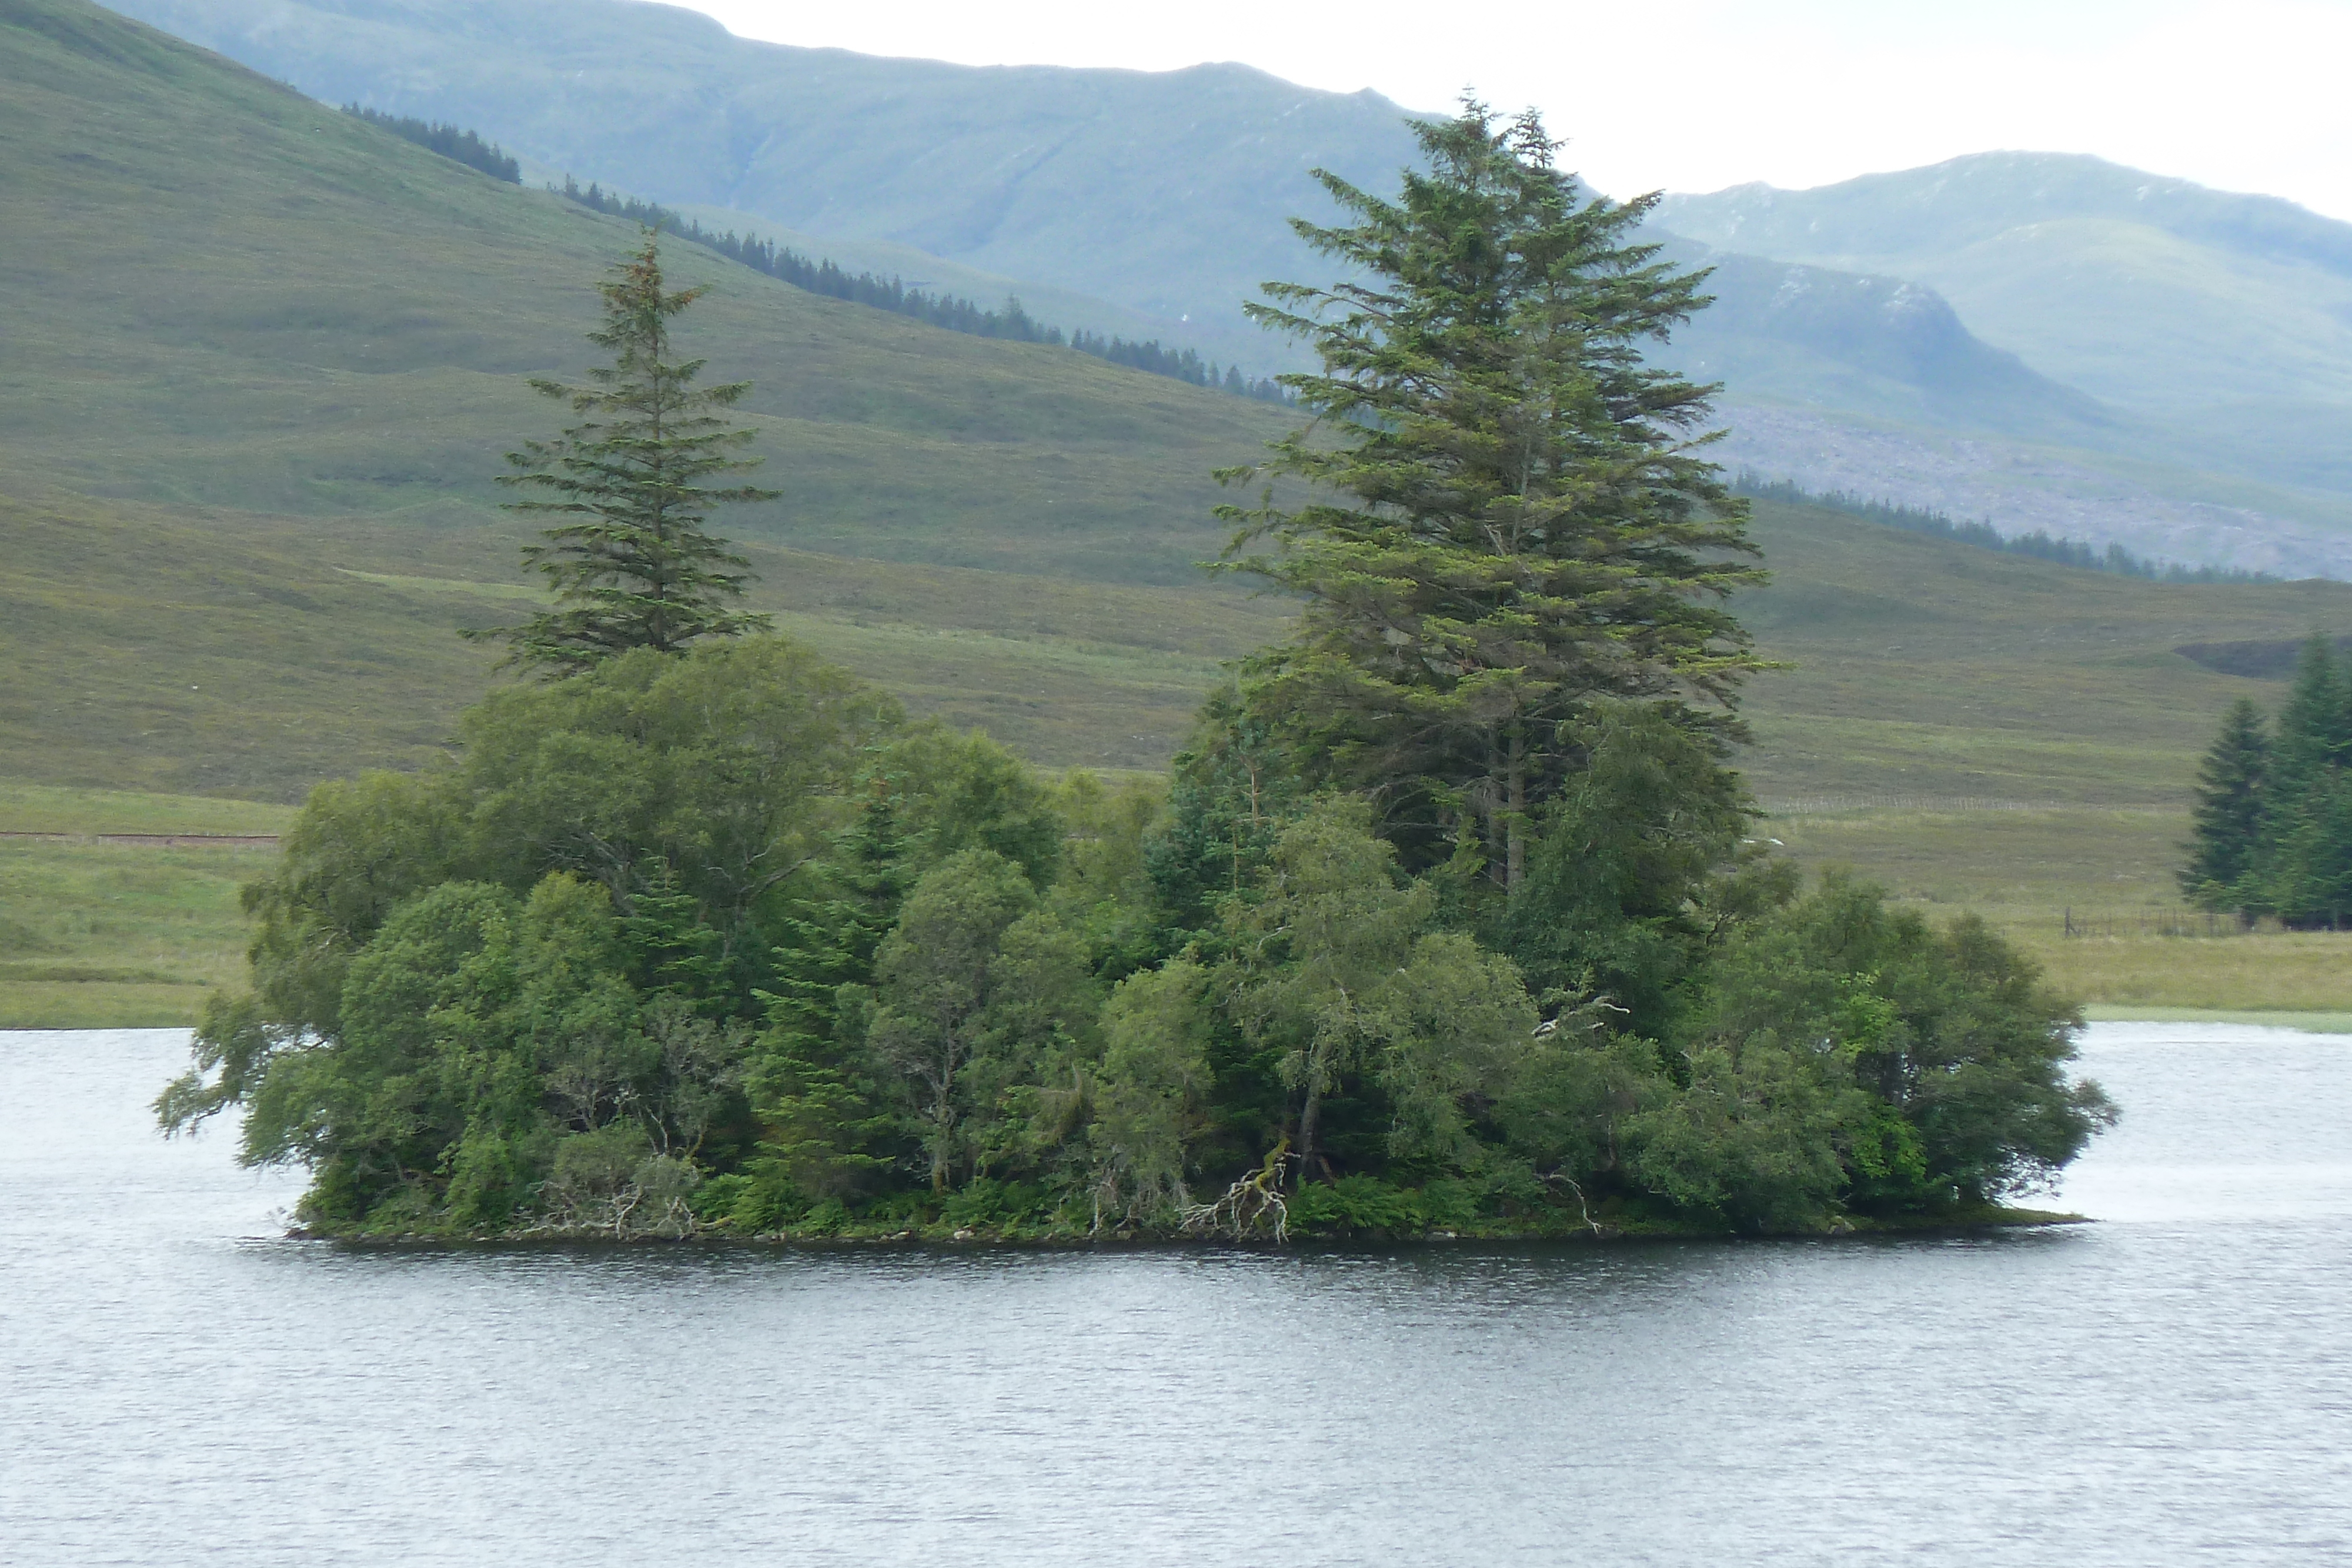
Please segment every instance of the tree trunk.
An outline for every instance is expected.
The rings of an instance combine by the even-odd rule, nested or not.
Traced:
[[[1320,1073],[1310,1071],[1299,1123],[1297,1185],[1303,1186],[1309,1177],[1316,1154],[1316,1141],[1318,1130],[1321,1092]]]
[[[1506,778],[1506,894],[1516,893],[1525,873],[1526,844],[1524,814],[1527,805],[1526,748],[1523,736],[1515,732],[1510,738]]]
[[[952,1042],[943,1061],[933,1116],[934,1128],[931,1142],[931,1180],[935,1194],[944,1193],[949,1146],[953,1124],[952,1089],[955,1067],[954,1048]]]

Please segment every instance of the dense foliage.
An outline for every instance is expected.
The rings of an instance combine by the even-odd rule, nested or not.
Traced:
[[[2074,1012],[1979,922],[1937,929],[1834,877],[1809,890],[1748,839],[1754,811],[1726,755],[1746,641],[1717,601],[1748,580],[1740,510],[1686,439],[1707,391],[1642,368],[1638,343],[1702,299],[1625,235],[1640,210],[1581,199],[1531,120],[1496,130],[1477,109],[1425,132],[1433,167],[1392,206],[1333,185],[1364,223],[1317,235],[1373,279],[1355,289],[1278,293],[1284,326],[1335,303],[1320,376],[1294,378],[1318,423],[1276,445],[1268,476],[1311,486],[1304,505],[1261,503],[1244,530],[1277,547],[1251,564],[1305,600],[1302,631],[1212,696],[1167,785],[1043,778],[987,739],[908,722],[893,704],[782,638],[740,636],[619,652],[545,685],[498,693],[466,716],[459,761],[422,778],[374,775],[318,789],[248,904],[257,922],[252,993],[215,1003],[158,1113],[173,1130],[241,1105],[245,1158],[309,1166],[308,1222],[331,1232],[1168,1234],[1786,1229],[1954,1217],[2033,1187],[2071,1159],[2111,1113],[2096,1088],[2069,1079]]]
[[[638,199],[606,192],[596,183],[583,188],[568,177],[561,193],[580,204],[671,233],[801,289],[878,308],[966,335],[1063,347],[1152,374],[1261,401],[1286,402],[1290,394],[1273,378],[1244,376],[1237,365],[1220,369],[1192,349],[1163,346],[1158,340],[1132,340],[1080,329],[1068,332],[1031,317],[1016,298],[993,309],[946,292],[930,292],[869,272],[851,273],[830,259],[814,260],[758,235],[708,230],[696,220]]]
[[[2227,712],[2216,742],[2200,765],[2192,813],[2195,832],[2179,878],[2186,894],[2202,908],[2234,911],[2246,922],[2271,915],[2291,928],[2339,930],[2352,921],[2352,670],[2341,665],[2329,640],[2315,635],[2306,643],[2291,691],[2273,730],[2255,704],[2242,698]]]
[[[589,339],[613,354],[613,363],[592,369],[590,387],[534,378],[532,387],[585,417],[553,440],[528,442],[507,458],[514,471],[498,482],[537,494],[506,509],[559,519],[522,555],[553,588],[555,605],[518,626],[487,633],[509,641],[515,664],[571,674],[634,648],[677,653],[699,640],[767,629],[769,618],[740,610],[749,563],[703,526],[711,506],[772,499],[777,493],[745,486],[711,487],[703,481],[757,465],[736,454],[752,436],[718,416],[750,391],[749,382],[694,387],[706,361],[672,359],[669,323],[705,291],[666,289],[655,232],[647,229],[639,251],[614,268],[615,277],[599,285],[606,320]]]
[[[1453,867],[1409,875],[1359,799],[1267,791],[1258,831],[1205,889],[1194,800],[1223,789],[1212,741],[1187,756],[1171,811],[1155,788],[1043,779],[989,741],[907,723],[893,704],[785,641],[763,637],[619,657],[577,677],[499,693],[467,716],[462,761],[427,777],[377,774],[319,789],[247,904],[257,921],[253,991],[212,1007],[190,1071],[158,1103],[173,1128],[241,1104],[245,1158],[310,1166],[305,1219],[328,1231],[828,1232],[931,1225],[1070,1233],[1634,1227],[1803,1228],[1850,1217],[1937,1216],[2029,1187],[2075,1154],[2105,1113],[2095,1090],[2067,1082],[2069,1012],[1996,937],[1967,920],[1942,933],[1843,881],[1801,894],[1784,868],[1741,855],[1741,815],[1721,779],[1675,786],[1695,744],[1678,728],[1630,716],[1584,742],[1593,761],[1536,839],[1525,893],[1494,921],[1472,922]]]

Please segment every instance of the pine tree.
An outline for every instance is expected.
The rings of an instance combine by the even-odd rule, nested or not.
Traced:
[[[2263,826],[2248,883],[2253,894],[2248,905],[2256,912],[2275,914],[2288,926],[2338,928],[2352,915],[2352,687],[2328,639],[2315,634],[2305,644],[2291,693],[2280,710],[2264,789]]]
[[[870,797],[823,870],[830,896],[797,901],[782,921],[790,940],[774,950],[775,988],[762,993],[770,1021],[751,1078],[755,1103],[767,1131],[761,1148],[778,1172],[801,1190],[830,1190],[889,1161],[870,1150],[896,1125],[862,1051],[864,1018],[877,950],[894,925],[914,874],[890,780],[876,778]]]
[[[2260,900],[2250,881],[2263,834],[2264,796],[2272,747],[2262,711],[2250,700],[2241,698],[2225,715],[2219,737],[2200,764],[2192,812],[2193,832],[2189,859],[2179,874],[2183,893],[2200,907],[2251,913]]]
[[[631,977],[644,994],[677,996],[701,1010],[722,1014],[730,998],[730,968],[725,935],[706,921],[699,901],[684,889],[674,867],[662,860],[651,860],[638,868],[635,889],[615,922],[625,947],[631,956]]]
[[[2352,761],[2352,684],[2347,684],[2330,642],[2316,633],[2305,643],[2288,699],[2281,708],[2277,728],[2276,775],[2282,787],[2290,796],[2333,769]]]
[[[1331,286],[1272,285],[1252,317],[1315,347],[1322,371],[1281,377],[1316,420],[1275,445],[1270,460],[1219,477],[1265,482],[1259,506],[1221,509],[1237,528],[1227,568],[1258,573],[1305,601],[1298,633],[1250,666],[1248,701],[1278,719],[1311,771],[1372,799],[1410,867],[1472,849],[1506,888],[1523,878],[1528,820],[1575,764],[1565,736],[1576,718],[1614,700],[1654,704],[1720,739],[1738,733],[1731,710],[1739,679],[1757,667],[1747,635],[1717,601],[1735,587],[1760,582],[1739,502],[1696,449],[1714,389],[1643,364],[1642,350],[1704,305],[1703,273],[1679,273],[1633,235],[1655,198],[1618,204],[1581,191],[1532,112],[1507,124],[1468,101],[1455,120],[1416,125],[1429,172],[1407,172],[1399,201],[1381,200],[1325,172],[1316,175],[1355,222],[1346,228],[1293,223],[1307,242],[1367,281]],[[1278,481],[1305,480],[1311,493],[1292,510],[1275,504]]]
[[[706,361],[672,361],[669,321],[702,295],[703,288],[666,291],[654,229],[646,229],[642,247],[601,285],[606,324],[589,340],[614,353],[614,363],[592,370],[587,388],[534,378],[532,387],[589,418],[551,441],[531,441],[507,457],[517,472],[499,478],[503,486],[537,488],[553,497],[507,503],[508,509],[564,518],[523,552],[525,562],[545,575],[555,591],[556,606],[517,626],[482,633],[510,643],[510,662],[569,675],[634,647],[676,653],[702,639],[770,629],[770,618],[733,609],[748,579],[746,560],[702,527],[709,506],[773,499],[776,493],[747,486],[704,488],[701,481],[757,465],[734,455],[753,437],[716,416],[749,392],[749,382],[693,388]]]

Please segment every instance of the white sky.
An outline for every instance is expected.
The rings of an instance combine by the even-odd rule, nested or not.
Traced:
[[[1239,60],[1306,85],[1349,92],[1369,86],[1411,109],[1445,110],[1465,86],[1505,110],[1535,105],[1570,146],[1564,160],[1601,190],[1621,196],[1653,188],[1700,192],[1753,180],[1798,188],[1991,149],[2078,152],[2219,187],[2278,194],[2345,220],[2352,210],[2352,0],[1181,0],[1171,5],[898,1],[860,6],[792,0],[693,0],[741,37],[978,64],[1032,63],[1168,69],[1209,60]]]

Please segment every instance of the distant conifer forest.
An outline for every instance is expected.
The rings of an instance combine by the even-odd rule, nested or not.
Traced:
[[[1955,520],[1944,512],[1836,490],[1812,493],[1790,480],[1766,480],[1751,471],[1742,471],[1732,483],[1738,494],[1790,504],[1817,507],[1862,517],[1898,529],[1944,538],[1979,549],[2029,557],[2069,567],[2172,583],[2229,583],[2280,580],[2271,574],[2244,569],[2204,565],[2193,566],[2135,554],[2117,543],[2103,549],[2084,541],[2050,535],[2046,530],[2003,535],[1989,520]]]
[[[830,260],[814,260],[756,235],[714,233],[655,204],[606,192],[593,183],[583,188],[568,176],[560,193],[598,212],[625,217],[703,246],[803,290],[876,308],[968,335],[1065,347],[1145,372],[1267,402],[1287,403],[1291,394],[1274,378],[1245,378],[1236,365],[1221,369],[1191,349],[1171,349],[1156,340],[1134,341],[1082,329],[1067,332],[1030,317],[1016,298],[992,310],[961,297],[929,292],[870,272],[850,273]]]
[[[428,151],[509,183],[520,183],[519,162],[472,131],[451,124],[428,121],[415,117],[390,114],[352,103],[342,106],[344,112],[385,130]]]

